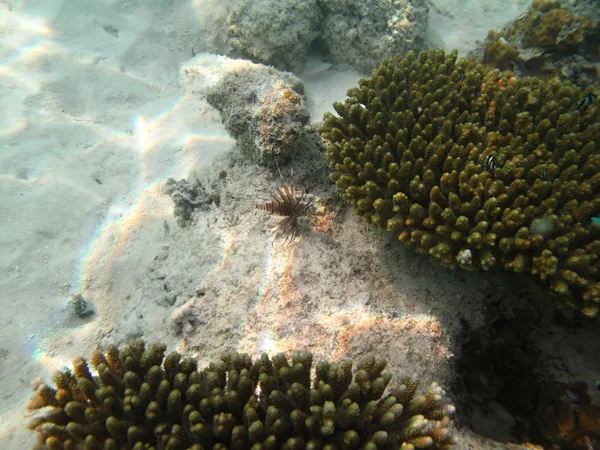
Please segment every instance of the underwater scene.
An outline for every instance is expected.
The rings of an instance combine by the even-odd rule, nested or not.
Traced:
[[[600,1],[587,0],[0,0],[0,450],[96,450],[307,449],[600,450]]]

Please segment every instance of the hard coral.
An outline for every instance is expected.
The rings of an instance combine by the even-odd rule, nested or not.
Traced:
[[[492,30],[490,30],[487,37],[484,58],[485,63],[492,63],[497,68],[503,70],[512,69],[516,61],[518,61],[519,53],[515,46],[511,45],[501,33],[496,33]]]
[[[592,27],[591,22],[585,18],[577,16],[569,10],[551,5],[552,6],[541,7],[536,10],[534,6],[527,16],[523,24],[523,44],[527,47],[538,47],[556,50],[569,50],[577,47],[582,43],[585,35]]]
[[[345,103],[334,103],[337,115],[326,113],[320,130],[334,179],[344,200],[353,205],[363,219],[396,233],[402,242],[416,244],[417,251],[448,267],[460,267],[486,270],[497,264],[510,271],[531,273],[548,283],[551,290],[569,304],[591,316],[597,313],[600,302],[600,230],[589,220],[600,213],[600,151],[596,144],[600,138],[600,109],[589,91],[584,92],[567,82],[544,82],[535,78],[506,79],[499,71],[486,71],[472,59],[457,60],[457,52],[430,51],[385,60],[370,79],[360,79],[359,86],[349,90]],[[531,230],[536,218],[547,224],[542,234]],[[578,100],[590,99],[584,108]]]
[[[600,12],[600,3],[587,0],[582,0],[577,2],[536,0],[526,12],[507,24],[499,31],[490,30],[487,38],[478,50],[473,52],[473,56],[481,56],[483,62],[502,70],[513,70],[520,75],[541,75],[565,78],[581,86],[587,86],[593,83],[600,86],[600,80],[595,68],[598,58],[598,42],[600,31],[596,18]]]
[[[30,427],[38,432],[40,449],[194,449],[233,449],[360,448],[449,449],[455,441],[452,424],[448,416],[455,409],[445,402],[443,390],[434,383],[424,394],[416,395],[418,382],[408,378],[384,395],[392,376],[382,373],[386,363],[371,357],[357,362],[354,372],[352,360],[345,360],[339,364],[319,361],[311,384],[312,355],[308,352],[296,352],[290,361],[281,353],[271,360],[265,353],[253,363],[247,354],[229,353],[203,370],[198,370],[195,359],[183,359],[175,351],[164,357],[165,345],[154,345],[147,349],[140,340],[130,347],[97,349],[90,358],[99,375],[93,377],[84,358],[74,360],[74,372],[64,369],[55,375],[55,388],[40,382],[35,388],[35,395],[29,405],[31,409],[50,408],[32,422]]]

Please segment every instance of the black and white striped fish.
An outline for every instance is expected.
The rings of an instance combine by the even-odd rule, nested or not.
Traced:
[[[494,155],[488,155],[486,158],[486,162],[487,170],[491,171],[496,170],[498,166],[497,166]]]
[[[595,101],[597,97],[595,94],[591,93],[585,97],[576,104],[575,110],[581,110],[582,114],[586,110],[589,105]]]

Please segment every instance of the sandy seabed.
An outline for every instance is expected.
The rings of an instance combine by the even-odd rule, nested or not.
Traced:
[[[36,377],[48,379],[53,371],[69,363],[74,356],[87,355],[99,342],[120,344],[136,337],[163,342],[206,363],[231,349],[256,355],[306,348],[320,358],[358,357],[373,352],[389,360],[388,370],[396,374],[418,374],[425,384],[435,380],[447,386],[454,380],[453,364],[463,320],[476,327],[484,323],[489,301],[514,297],[519,288],[507,275],[447,271],[397,244],[390,236],[367,227],[336,199],[320,154],[298,156],[293,181],[311,188],[328,206],[325,220],[292,245],[280,246],[269,230],[270,218],[253,206],[268,199],[281,177],[254,166],[234,164],[230,151],[233,145],[216,113],[203,99],[182,93],[179,67],[205,45],[198,30],[202,1],[16,1],[0,0],[0,85],[2,104],[0,111],[0,381],[0,448],[30,449],[36,437],[23,428],[24,407]],[[501,8],[492,0],[434,2],[430,20],[431,42],[466,52],[491,29],[521,13],[526,2],[508,2]],[[172,214],[173,204],[163,190],[166,178],[180,179],[195,174],[221,195],[221,206],[198,214],[193,225],[179,229]],[[335,99],[340,101],[361,73],[309,70],[304,78],[311,117],[317,122]],[[96,313],[82,320],[72,314],[69,301],[73,293],[81,293]],[[573,372],[598,370],[585,364],[586,351],[568,357]],[[462,431],[460,448],[489,448],[494,447]],[[575,332],[547,350],[557,352],[581,338]],[[228,172],[224,181],[217,176],[222,169]]]

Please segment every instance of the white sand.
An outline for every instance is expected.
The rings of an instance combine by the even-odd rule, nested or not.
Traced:
[[[490,0],[432,0],[432,7],[430,14],[427,33],[432,44],[449,49],[458,49],[460,56],[466,56],[467,53],[475,48],[477,40],[484,41],[490,29],[499,28],[525,11],[531,4],[531,0],[506,0],[502,1]]]
[[[0,3],[1,95],[0,188],[2,227],[0,261],[1,280],[0,373],[3,388],[0,397],[0,448],[30,448],[33,434],[22,432],[23,405],[33,380],[67,363],[76,353],[86,353],[118,321],[124,320],[125,297],[115,297],[115,289],[136,290],[134,271],[145,269],[163,244],[163,219],[172,220],[172,204],[168,198],[159,194],[159,183],[170,176],[180,179],[199,166],[208,165],[212,157],[230,147],[232,143],[213,111],[203,112],[204,103],[199,100],[182,100],[178,83],[179,64],[192,57],[192,50],[203,45],[196,31],[198,13],[190,2],[180,2],[177,8],[167,2],[131,2],[43,1]],[[67,307],[70,292],[81,292],[98,312],[91,321],[72,320]]]
[[[482,297],[491,290],[502,293],[508,279],[444,271],[359,222],[350,211],[333,214],[327,231],[309,231],[301,241],[288,247],[272,246],[268,217],[254,209],[254,203],[267,200],[279,179],[254,166],[229,167],[227,152],[232,144],[216,113],[194,94],[184,95],[178,83],[179,66],[202,47],[202,37],[196,32],[199,15],[192,2],[164,1],[3,1],[0,5],[0,86],[2,97],[0,144],[0,213],[2,230],[0,248],[0,449],[30,449],[35,436],[23,428],[23,416],[32,381],[68,363],[75,356],[88,354],[98,342],[121,343],[138,335],[149,341],[159,340],[208,362],[230,348],[253,354],[308,348],[319,358],[357,357],[371,351],[388,358],[393,373],[418,373],[427,382],[436,379],[446,385],[452,379],[453,338],[459,332],[459,317],[476,326],[484,319]],[[181,179],[193,172],[221,193],[222,207],[200,214],[195,225],[181,230],[174,221],[171,200],[162,193],[162,184],[167,177]],[[306,83],[313,120],[318,120],[333,100],[340,100],[361,74],[328,70],[317,62]],[[478,20],[465,22],[461,12],[452,21],[433,11],[432,23],[443,40],[467,48],[489,28],[487,8],[472,0],[468,9]],[[97,312],[91,319],[74,319],[68,307],[70,293],[81,293]],[[457,34],[450,31],[458,22],[476,26],[472,36],[464,25]],[[227,169],[227,180],[220,182],[215,174]]]

